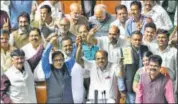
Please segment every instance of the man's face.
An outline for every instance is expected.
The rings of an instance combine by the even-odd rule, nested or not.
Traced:
[[[137,34],[133,34],[133,36],[131,38],[131,43],[135,48],[139,48],[142,42],[142,36]]]
[[[63,20],[60,21],[59,26],[60,31],[63,35],[63,33],[67,33],[69,31],[70,25],[69,21],[63,19]]]
[[[132,5],[131,8],[131,13],[134,19],[137,19],[140,15],[141,11],[140,11],[138,6],[136,5]]]
[[[94,13],[95,16],[98,21],[100,22],[104,21],[105,17],[106,17],[105,13],[101,10],[97,9]]]
[[[73,8],[73,9],[70,14],[71,18],[75,20],[78,20],[81,14],[81,12],[80,7],[76,6],[74,7]]]
[[[152,41],[155,34],[155,29],[151,28],[152,27],[147,27],[146,29],[145,27],[144,36],[147,40]]]
[[[117,20],[118,18],[121,23],[125,23],[125,22],[128,18],[128,11],[127,13],[126,9],[119,9],[121,10],[117,10]]]
[[[9,38],[8,34],[1,34],[1,48],[9,46],[8,45],[8,38]]]
[[[154,1],[150,0],[145,0],[143,1],[144,7],[145,9],[149,11],[152,9]]]
[[[40,39],[41,39],[40,35],[37,31],[33,30],[35,31],[31,31],[29,35],[29,39],[30,43],[34,46],[38,46],[40,43]]]
[[[17,69],[21,70],[23,66],[24,62],[25,61],[24,56],[13,56],[12,59],[12,63]]]
[[[58,54],[60,55],[56,55],[53,60],[53,64],[54,68],[58,69],[62,68],[62,67],[64,63],[64,57],[61,56],[63,55]]]
[[[72,45],[72,41],[70,40],[66,40],[62,42],[62,49],[68,57],[69,56],[72,54],[73,49]]]
[[[110,43],[115,44],[117,43],[119,36],[119,35],[118,31],[114,28],[111,28],[110,27],[108,36]]]
[[[108,60],[107,62],[107,57],[105,56],[103,52],[97,52],[96,55],[96,62],[97,66],[101,69],[104,69],[107,64]]]
[[[149,73],[154,79],[160,72],[160,65],[156,62],[150,61],[149,64]]]
[[[48,12],[49,11],[45,8],[41,8],[43,9],[40,9],[40,13],[41,19],[42,21],[46,21],[47,19],[50,15]]]
[[[88,30],[87,29],[85,26],[81,26],[79,29],[80,36],[82,37],[82,41],[85,42],[87,41]]]
[[[162,47],[167,46],[168,42],[168,37],[164,34],[158,34],[157,36],[157,40],[158,46]]]
[[[27,18],[23,17],[19,17],[19,28],[24,32],[26,32],[28,30],[29,26],[29,22],[28,22]]]

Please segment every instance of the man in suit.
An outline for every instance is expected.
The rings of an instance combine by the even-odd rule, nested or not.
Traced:
[[[133,33],[132,31],[131,38],[131,45],[128,47],[131,48],[132,58],[132,62],[134,63],[130,64],[125,64],[124,69],[124,75],[123,79],[124,77],[125,90],[124,88],[121,92],[126,94],[126,103],[134,103],[135,101],[135,93],[134,93],[132,88],[133,80],[135,74],[138,68],[142,67],[142,60],[141,60],[143,57],[143,53],[147,51],[148,51],[148,47],[143,45],[141,45],[142,41],[142,35],[140,31],[134,31]]]

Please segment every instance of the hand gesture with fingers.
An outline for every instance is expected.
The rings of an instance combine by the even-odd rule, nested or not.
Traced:
[[[4,17],[3,22],[4,20],[3,29],[5,30],[9,30],[9,19],[7,18],[6,20]]]

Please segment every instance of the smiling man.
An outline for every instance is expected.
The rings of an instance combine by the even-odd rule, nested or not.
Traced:
[[[25,60],[25,54],[23,50],[17,49],[11,52],[11,57],[12,65],[1,77],[1,88],[0,86],[1,99],[3,102],[4,103],[37,103],[36,98],[35,87],[33,73],[32,73],[34,69],[38,63],[41,57],[43,50],[42,46],[39,46],[39,49],[37,53],[33,57],[28,60]]]
[[[152,50],[153,54],[160,55],[163,61],[162,66],[166,67],[168,68],[168,72],[173,83],[174,87],[174,96],[176,103],[177,101],[177,94],[178,90],[176,86],[177,86],[178,76],[177,61],[177,49],[173,47],[170,47],[168,44],[169,39],[168,34],[169,36],[168,31],[164,30],[161,30],[161,29],[157,31],[157,38],[156,36],[157,42],[156,47],[151,47],[151,52]]]
[[[138,87],[138,91],[136,93],[136,103],[175,103],[173,93],[173,88],[171,79],[168,77],[166,77],[160,73],[160,72],[162,61],[161,57],[157,55],[151,55],[149,59],[149,73],[144,72],[146,73],[141,74],[139,83]]]
[[[38,51],[38,46],[39,48],[40,44],[42,45],[41,33],[39,29],[37,28],[32,28],[30,32],[29,33],[29,43],[24,46],[21,48],[25,53],[25,59],[27,59],[27,60],[34,56]],[[41,60],[36,67],[34,71],[34,75],[35,81],[44,81],[44,75],[41,64]]]
[[[22,12],[18,17],[17,22],[18,20],[18,29],[11,33],[10,36],[9,41],[10,45],[14,46],[18,48],[20,48],[28,43],[28,37],[30,29],[30,17],[28,13],[24,12]]]

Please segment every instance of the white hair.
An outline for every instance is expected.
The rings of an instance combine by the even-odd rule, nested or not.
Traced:
[[[103,4],[97,4],[94,9],[94,11],[98,10],[98,9],[103,11],[103,13],[106,13],[106,10],[107,6]]]
[[[70,11],[74,10],[73,9],[73,8],[78,7],[79,7],[81,11],[81,5],[77,3],[72,3],[70,6]]]

